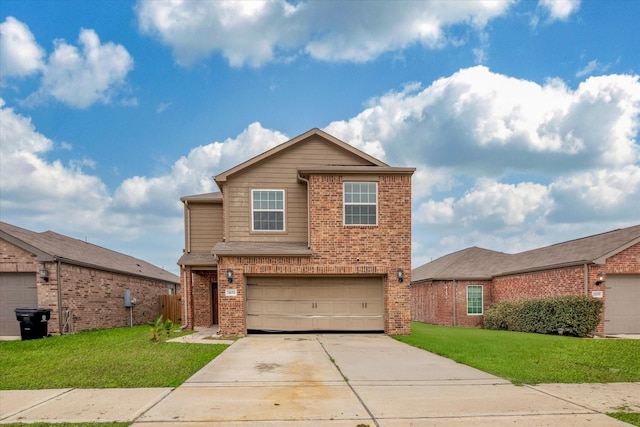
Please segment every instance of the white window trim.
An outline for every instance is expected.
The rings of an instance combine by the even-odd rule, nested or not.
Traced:
[[[251,206],[250,204],[251,212],[250,220],[251,224],[251,231],[258,233],[282,233],[286,232],[286,191],[283,189],[252,189],[251,192]],[[283,206],[282,210],[278,209],[272,210],[259,210],[262,212],[266,212],[270,211],[275,212],[282,212],[283,216],[283,226],[282,230],[256,230],[254,227],[254,192],[278,192],[282,193],[282,200]]]
[[[467,285],[466,290],[466,314],[469,316],[480,316],[484,314],[484,285],[478,284],[473,284],[471,285]],[[469,288],[472,287],[480,287],[481,289],[481,312],[479,313],[469,313]]]
[[[343,183],[343,225],[346,227],[366,227],[368,226],[373,227],[378,226],[379,204],[379,189],[378,182],[366,181],[347,181]],[[375,202],[376,211],[375,224],[347,224],[346,221],[347,214],[346,213],[346,208],[347,204],[345,200],[346,188],[346,184],[375,184],[376,199]],[[349,205],[364,205],[369,206],[373,204],[369,203],[349,203]]]

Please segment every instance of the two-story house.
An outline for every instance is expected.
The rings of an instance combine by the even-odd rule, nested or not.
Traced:
[[[389,334],[410,334],[411,230],[411,179],[415,168],[393,167],[318,129],[313,129],[214,177],[220,192],[183,197],[185,220],[185,250],[179,261],[184,311],[183,321],[188,328],[218,325],[222,335],[243,335],[252,330],[275,331],[383,331]]]

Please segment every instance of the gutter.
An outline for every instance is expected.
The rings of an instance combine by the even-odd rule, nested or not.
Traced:
[[[186,210],[186,218],[187,222],[186,227],[186,237],[185,235],[186,242],[185,249],[187,253],[191,253],[190,243],[191,245],[191,233],[190,208],[188,202],[188,200],[185,200],[184,203]]]
[[[61,271],[61,263],[58,258],[56,261],[56,272],[57,290],[58,310],[59,332],[61,336],[63,333],[64,321],[63,323],[62,300],[62,294]]]
[[[492,278],[514,275],[518,274],[531,273],[540,271],[553,270],[562,268],[573,267],[578,267],[589,264],[598,264],[594,261],[590,260],[579,260],[581,261],[576,261],[558,264],[534,267],[511,271],[505,271],[495,274]]]

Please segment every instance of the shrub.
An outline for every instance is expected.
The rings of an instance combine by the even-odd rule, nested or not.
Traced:
[[[591,335],[600,321],[600,312],[603,304],[602,300],[585,296],[565,295],[514,302],[502,302],[488,307],[484,316],[484,325],[485,329],[505,330],[546,334],[561,334],[582,337]]]

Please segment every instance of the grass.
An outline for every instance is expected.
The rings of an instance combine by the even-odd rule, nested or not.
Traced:
[[[221,353],[229,345],[219,344],[194,344],[161,342],[157,343],[151,341],[151,333],[148,326],[90,331],[29,341],[0,341],[0,389],[5,390],[64,388],[119,388],[176,387]]]
[[[586,339],[558,336],[467,328],[439,326],[413,322],[411,335],[394,337],[398,340],[419,348],[435,353],[506,379],[515,384],[635,382],[640,381],[640,340],[604,339]]]
[[[640,413],[608,413],[607,415],[635,426],[640,426]]]

